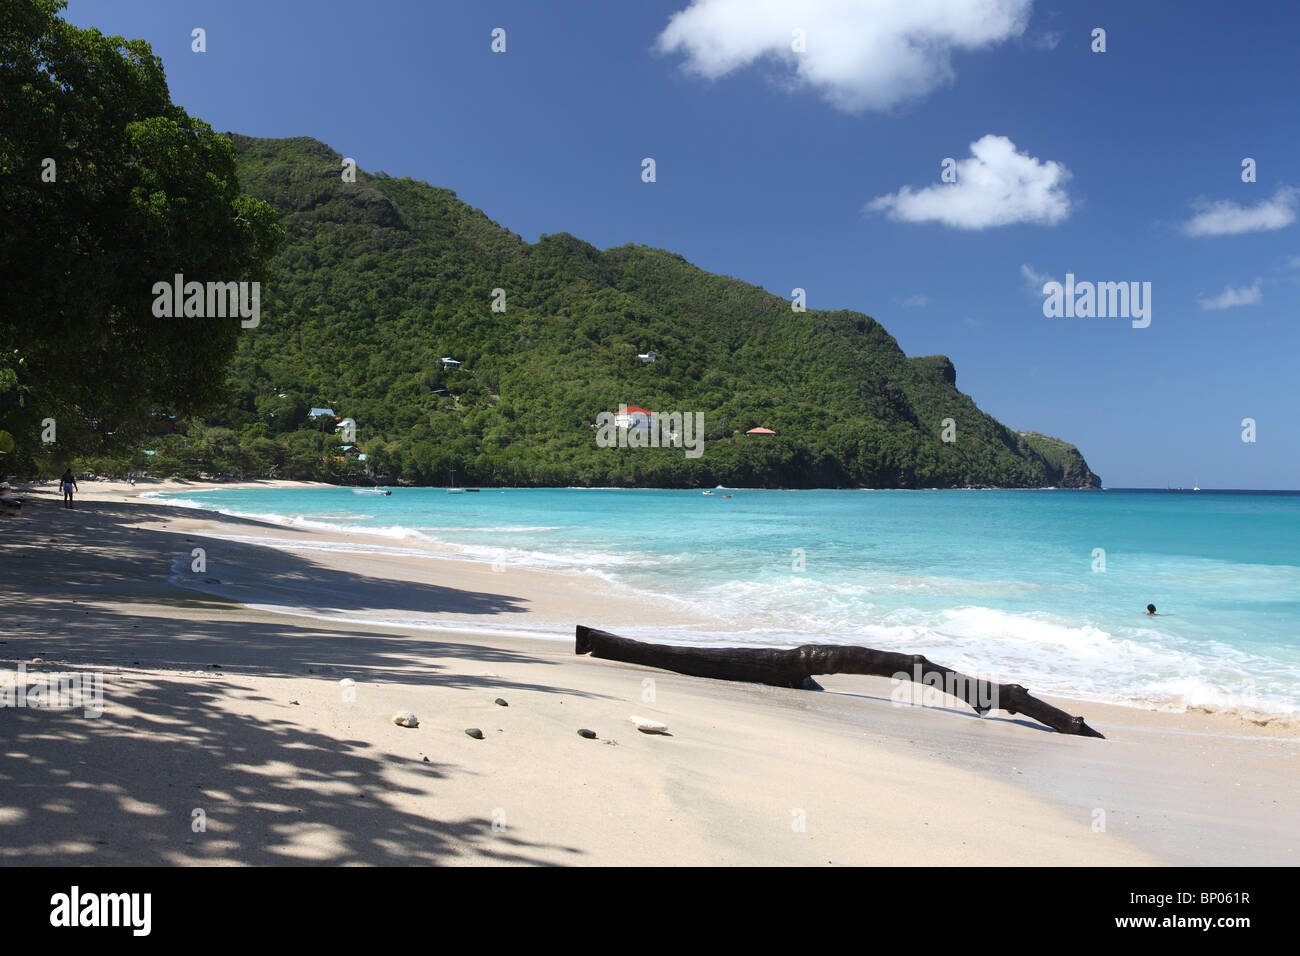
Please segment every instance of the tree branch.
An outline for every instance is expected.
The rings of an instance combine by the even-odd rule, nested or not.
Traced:
[[[839,645],[804,645],[791,649],[749,648],[702,648],[643,643],[583,625],[576,625],[575,653],[658,668],[694,676],[799,689],[819,689],[812,676],[822,674],[851,673],[911,680],[965,701],[982,716],[994,709],[1027,716],[1063,734],[1105,738],[1078,716],[1073,716],[1034,697],[1020,684],[999,684],[969,676],[916,655]]]

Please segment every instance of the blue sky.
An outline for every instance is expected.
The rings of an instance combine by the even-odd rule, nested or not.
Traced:
[[[667,248],[708,270],[735,276],[784,296],[804,287],[810,308],[851,308],[881,320],[908,354],[946,353],[957,366],[959,388],[1002,422],[1074,441],[1107,486],[1300,488],[1300,338],[1294,317],[1300,304],[1300,148],[1294,116],[1300,85],[1294,52],[1300,6],[1291,2],[1068,3],[1063,0],[934,0],[929,18],[911,0],[546,2],[72,0],[65,15],[72,23],[149,41],[166,66],[173,99],[217,129],[270,137],[309,135],[374,169],[445,186],[527,240],[566,230],[602,248],[632,242]],[[1138,330],[1125,318],[1046,318],[1041,283],[1068,274],[1083,282],[1151,282],[1151,323]],[[956,160],[957,184],[939,182],[944,158]],[[207,52],[190,51],[194,27],[206,29]],[[656,183],[641,182],[642,158],[656,160]],[[1242,419],[1256,420],[1256,442],[1242,442]],[[1245,157],[1256,160],[1256,183],[1241,181]],[[506,52],[490,50],[497,27],[506,30]],[[1106,52],[1091,51],[1098,26],[1105,29]]]

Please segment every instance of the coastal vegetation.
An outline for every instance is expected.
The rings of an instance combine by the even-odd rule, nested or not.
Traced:
[[[271,206],[239,191],[233,143],[171,102],[162,64],[146,43],[78,28],[58,18],[63,0],[7,0],[0,37],[0,316],[0,468],[55,468],[72,457],[111,454],[134,445],[163,407],[183,417],[219,406],[226,399],[229,367],[241,329],[237,320],[159,318],[151,308],[151,286],[182,271],[228,282],[266,280],[266,268],[283,234]]]
[[[673,252],[632,244],[601,250],[565,232],[526,242],[441,187],[350,167],[339,153],[311,138],[267,139],[220,135],[170,102],[161,64],[146,44],[75,28],[56,18],[60,0],[20,0],[2,41],[5,114],[0,121],[0,267],[0,468],[15,473],[58,473],[66,464],[100,473],[294,478],[349,482],[509,484],[513,485],[850,487],[1099,486],[1077,449],[1054,438],[1006,429],[957,389],[956,369],[945,356],[908,357],[880,324],[862,312],[793,310],[790,301],[748,283],[703,271]],[[210,283],[261,282],[259,320],[155,315],[154,285],[180,275]],[[624,406],[703,419],[702,453],[597,441],[596,423]]]
[[[980,411],[956,386],[956,371],[945,356],[909,358],[876,320],[852,311],[792,311],[789,301],[743,281],[702,271],[672,252],[632,244],[602,251],[568,234],[545,235],[530,244],[459,200],[453,192],[417,181],[358,171],[355,184],[343,181],[343,156],[312,139],[263,140],[234,135],[241,188],[275,208],[287,234],[263,297],[261,326],[243,333],[230,368],[230,401],[159,435],[140,449],[155,451],[153,471],[346,480],[372,476],[418,484],[447,484],[452,473],[472,484],[809,487],[1092,486],[1098,483],[1075,448],[1055,439],[1014,432]],[[662,413],[703,413],[704,454],[691,459],[678,448],[599,448],[593,425],[622,404]],[[754,427],[770,428],[775,436],[745,435]],[[344,420],[355,424],[354,440],[346,440]]]

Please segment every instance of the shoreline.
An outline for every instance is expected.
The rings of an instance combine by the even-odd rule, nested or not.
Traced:
[[[94,490],[109,499],[133,498],[202,515],[228,514],[235,518],[263,523],[267,545],[295,550],[286,539],[294,539],[308,549],[312,541],[361,548],[363,542],[380,554],[388,552],[401,558],[403,546],[414,552],[410,557],[437,563],[447,572],[461,565],[480,568],[495,563],[468,553],[457,545],[438,542],[412,530],[400,537],[364,528],[354,528],[326,521],[299,521],[283,516],[251,512],[219,512],[190,504],[173,504],[152,498],[156,493],[267,488],[344,488],[329,483],[286,480],[265,480],[240,483],[155,482],[159,487],[143,489],[122,483],[99,483],[108,487]],[[582,590],[579,606],[591,609],[593,619],[612,612],[631,637],[663,643],[702,647],[726,646],[735,642],[712,634],[704,640],[679,638],[672,632],[678,628],[710,630],[718,620],[699,613],[675,597],[621,582],[615,586],[603,574],[571,568],[543,568],[511,565],[508,572],[528,577],[533,591],[544,590],[544,581],[563,591]],[[1071,702],[1071,707],[1115,707],[1153,713],[1192,714],[1238,718],[1246,724],[1300,731],[1300,713],[1241,706],[1109,698],[1085,693],[1047,692],[1052,698]],[[521,636],[547,640],[570,640],[573,615],[554,615],[531,630],[483,628],[484,635]],[[472,624],[462,617],[450,626],[411,619],[401,620],[400,625],[432,630],[452,630]],[[365,625],[369,620],[352,618],[349,623]],[[608,619],[603,629],[619,632]],[[636,613],[617,617],[623,607]],[[797,646],[794,642],[762,646]],[[1003,678],[1015,682],[1017,674]],[[271,534],[279,528],[285,536]],[[581,490],[628,490],[624,489],[576,489]]]
[[[157,486],[99,490],[87,482],[84,509],[60,510],[52,493],[38,488],[0,541],[0,592],[12,612],[0,659],[8,671],[39,656],[51,667],[104,671],[106,716],[85,721],[58,710],[0,710],[13,760],[0,774],[0,862],[195,863],[636,863],[1105,865],[1294,863],[1300,815],[1284,762],[1300,754],[1294,726],[1258,726],[1229,714],[1171,713],[1045,697],[1103,731],[1106,741],[1069,738],[1000,712],[983,719],[958,706],[896,707],[887,680],[841,675],[821,679],[824,694],[712,681],[574,655],[564,642],[456,631],[457,620],[508,627],[532,619],[619,628],[599,594],[566,586],[570,576],[465,561],[274,549],[211,535],[289,536],[308,545],[323,534],[133,499]],[[206,542],[209,557],[282,582],[286,596],[310,589],[373,614],[436,606],[448,629],[434,632],[369,619],[299,618],[168,584],[176,562]],[[207,802],[211,838],[189,832],[192,792]],[[666,722],[672,737],[639,735],[626,720],[633,713]],[[398,709],[417,713],[421,727],[405,730],[388,722]],[[71,790],[60,769],[95,778],[95,785]],[[341,701],[338,680],[355,679],[357,700]],[[462,731],[480,725],[489,739],[475,742]],[[585,741],[575,731],[589,725],[601,740]],[[623,611],[643,623],[651,610]],[[493,830],[497,808],[508,822]]]

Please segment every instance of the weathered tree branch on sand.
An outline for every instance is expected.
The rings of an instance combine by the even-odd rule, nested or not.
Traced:
[[[575,653],[658,668],[692,676],[800,689],[819,689],[812,675],[846,673],[908,679],[962,699],[982,715],[994,709],[1027,716],[1063,734],[1104,738],[1080,717],[1073,716],[1030,695],[1025,688],[1017,684],[998,684],[969,676],[930,661],[923,656],[841,645],[805,645],[792,649],[746,648],[702,648],[643,643],[583,625],[576,625]]]

